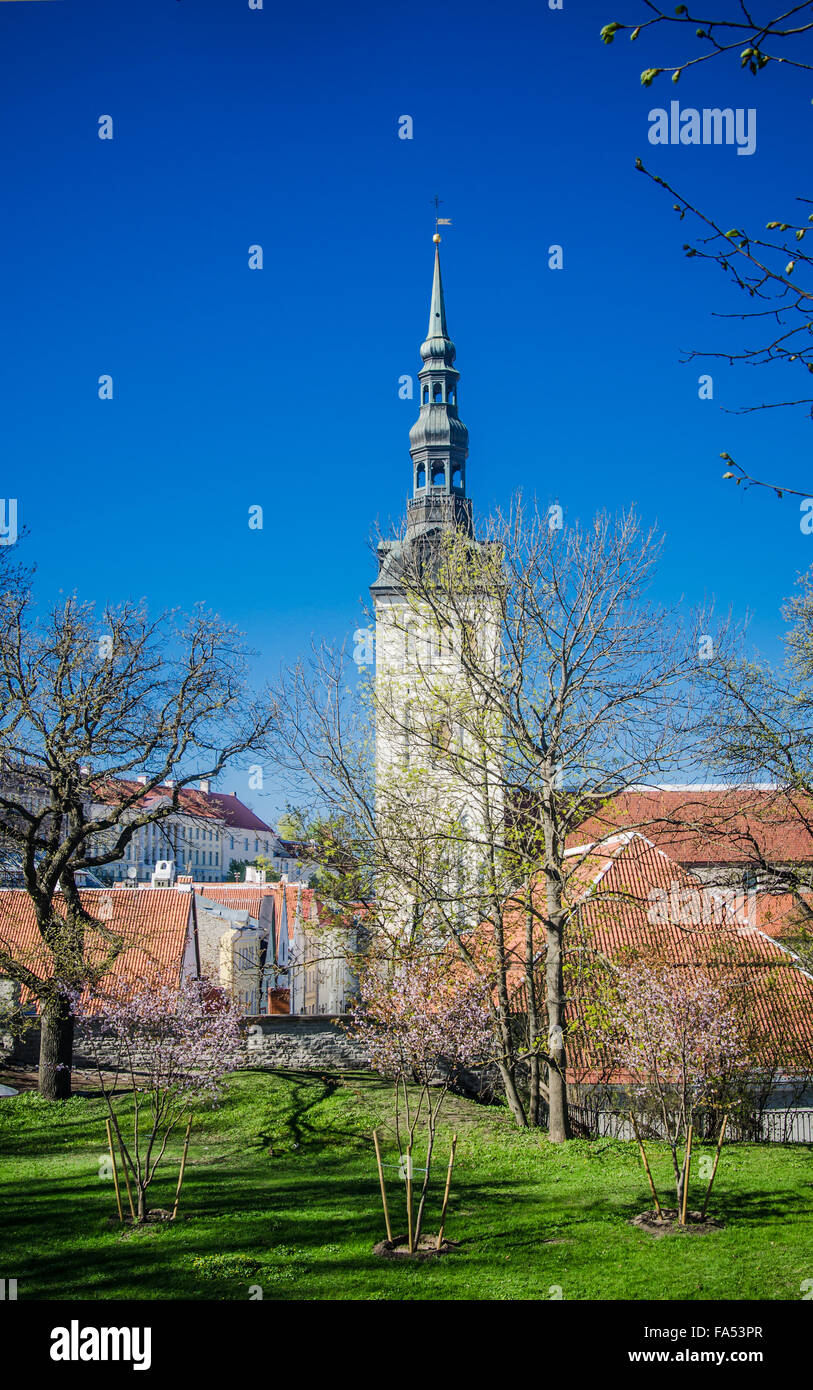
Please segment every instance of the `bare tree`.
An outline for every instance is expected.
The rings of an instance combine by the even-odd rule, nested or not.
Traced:
[[[460,531],[441,531],[429,543],[400,538],[400,602],[378,627],[377,674],[350,691],[345,654],[324,648],[281,679],[278,762],[297,778],[305,775],[323,807],[342,811],[352,859],[369,867],[368,921],[395,941],[452,942],[471,971],[488,981],[498,1068],[513,1117],[522,1124],[538,1120],[541,1098],[547,1101],[551,1139],[568,1137],[563,945],[586,854],[573,845],[573,833],[597,807],[624,787],[663,775],[687,760],[699,722],[700,666],[708,620],[687,622],[646,600],[660,543],[631,516],[598,518],[589,528],[551,526],[551,518],[517,504],[509,515],[495,517],[477,543]],[[514,995],[524,985],[528,1028],[519,1035]]]
[[[706,676],[714,690],[713,716],[708,730],[707,763],[720,777],[744,784],[737,813],[722,819],[717,831],[735,844],[757,881],[770,888],[790,893],[796,899],[799,940],[809,936],[813,920],[810,897],[813,892],[813,568],[800,576],[795,590],[782,609],[786,624],[784,660],[774,665],[757,652],[747,659],[732,653],[709,669]]]
[[[813,259],[803,248],[813,220],[813,199],[802,196],[795,197],[796,211],[773,212],[763,230],[747,229],[738,221],[734,226],[703,210],[637,159],[636,167],[675,199],[673,206],[681,221],[688,217],[698,228],[697,238],[682,247],[687,257],[713,262],[748,302],[744,309],[714,316],[747,324],[752,335],[750,343],[721,350],[688,351],[682,359],[708,358],[755,367],[782,365],[801,375],[800,386],[783,399],[757,401],[731,413],[804,406],[813,418],[813,399],[807,374],[813,373]],[[654,40],[656,31],[691,45],[672,60],[643,69],[640,82],[647,87],[668,74],[674,84],[684,72],[697,65],[738,57],[740,67],[755,76],[771,64],[806,70],[813,68],[799,44],[813,29],[810,3],[796,5],[767,17],[764,7],[738,0],[712,18],[696,16],[682,3],[671,15],[651,0],[643,0],[644,17],[636,24],[614,22],[603,27],[600,38],[611,44],[617,35],[628,30],[630,39]],[[724,452],[727,467],[723,477],[742,485],[769,488],[781,499],[785,493],[806,497],[810,491],[756,477]]]
[[[170,613],[151,620],[143,606],[130,603],[100,612],[72,597],[39,622],[33,617],[30,596],[22,589],[9,589],[0,600],[0,811],[4,837],[18,852],[40,939],[33,960],[0,938],[0,971],[27,988],[38,1001],[42,1019],[40,1093],[53,1099],[69,1096],[73,1038],[70,992],[97,985],[125,944],[105,923],[94,920],[84,908],[75,878],[79,870],[100,868],[121,858],[134,834],[143,825],[164,821],[179,809],[179,791],[199,776],[213,777],[242,752],[259,746],[273,723],[273,706],[249,693],[247,655],[234,629],[200,607],[187,618]],[[160,786],[167,795],[145,801]]]

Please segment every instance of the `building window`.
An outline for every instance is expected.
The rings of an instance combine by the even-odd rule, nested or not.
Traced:
[[[433,402],[437,403],[442,400],[442,387],[440,383],[434,383],[433,388]]]
[[[445,465],[442,460],[433,460],[431,467],[431,481],[433,485],[443,485],[445,482],[446,474]]]
[[[420,464],[417,469],[416,474],[416,488],[423,489],[426,484],[426,472],[424,464]]]

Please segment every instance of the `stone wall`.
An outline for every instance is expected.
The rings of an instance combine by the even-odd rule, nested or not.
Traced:
[[[350,1071],[368,1068],[369,1064],[365,1049],[346,1034],[345,1028],[350,1016],[302,1015],[262,1015],[245,1018],[242,1024],[245,1036],[244,1067],[257,1069],[274,1068],[297,1070],[313,1070]],[[39,1053],[39,1031],[36,1027],[14,1046],[10,1060],[27,1065],[36,1066]],[[78,1069],[95,1068],[95,1051],[89,1046],[87,1026],[77,1026],[74,1053],[74,1066]],[[101,1058],[113,1065],[116,1055],[115,1042],[101,1037],[96,1043]]]
[[[345,1030],[350,1016],[304,1015],[265,1015],[246,1019],[246,1066],[280,1068],[295,1070],[358,1070],[369,1067],[368,1056],[363,1046],[349,1036]]]
[[[0,982],[0,1064],[9,1060],[13,1057],[15,1050],[15,1038],[12,1028],[16,1011],[19,1005],[20,993],[19,985],[14,981],[3,978]]]

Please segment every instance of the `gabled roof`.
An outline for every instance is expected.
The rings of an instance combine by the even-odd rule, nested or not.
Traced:
[[[627,832],[586,858],[583,881],[575,891],[566,943],[566,959],[575,967],[567,985],[568,1061],[572,1081],[623,1080],[591,1046],[584,1011],[590,997],[590,972],[575,970],[580,960],[620,964],[634,957],[652,958],[666,965],[723,980],[744,997],[765,1066],[813,1068],[813,977],[801,968],[795,955],[750,921],[746,910],[684,868],[643,836]],[[518,907],[507,914],[506,937],[513,959],[509,985],[517,1008],[523,1010],[525,913]],[[535,932],[538,970],[544,958],[544,935],[541,921]]]
[[[634,834],[618,838],[605,856],[597,855],[598,873],[579,904],[577,913],[579,938],[610,959],[616,959],[629,948],[638,952],[649,950],[673,964],[741,964],[758,962],[788,963],[787,953],[749,921],[746,912],[735,907],[728,895],[707,886],[643,836]]]
[[[122,936],[127,944],[104,978],[109,983],[138,983],[155,970],[179,980],[190,936],[194,931],[193,895],[172,889],[144,889],[140,891],[118,888],[80,890],[80,899],[85,910],[106,928]],[[0,891],[0,946],[40,978],[47,978],[51,972],[51,958],[40,938],[30,897],[24,890],[4,889]],[[99,959],[103,946],[102,937],[88,944],[88,961]],[[61,905],[61,895],[55,895],[54,904],[58,911]],[[23,1002],[31,1002],[30,992],[23,990]]]
[[[578,940],[609,961],[620,963],[632,956],[648,956],[668,965],[706,975],[738,991],[746,1004],[758,1053],[766,1069],[781,1064],[788,1069],[813,1066],[813,978],[800,968],[794,956],[748,920],[747,912],[733,910],[729,903],[641,836],[632,835],[611,854],[597,884],[584,899],[578,912]],[[590,1072],[598,1064],[584,1033],[578,1029],[570,1049],[574,1066]],[[580,1000],[572,1000],[569,1011],[571,1023],[581,1014]]]

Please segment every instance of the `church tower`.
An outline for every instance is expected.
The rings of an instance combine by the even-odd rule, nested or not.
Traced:
[[[370,590],[378,615],[383,599],[397,597],[399,593],[399,571],[405,550],[422,537],[430,537],[450,527],[473,538],[472,505],[466,493],[466,463],[468,452],[468,430],[460,418],[458,406],[458,383],[460,374],[454,366],[456,348],[448,333],[440,263],[440,234],[434,233],[435,255],[428,332],[420,350],[423,365],[418,375],[420,404],[419,417],[410,430],[410,453],[412,460],[412,495],[407,504],[406,526],[402,540],[381,542],[378,547],[379,575]]]
[[[381,541],[378,546],[379,573],[371,588],[376,620],[375,722],[378,821],[392,805],[410,822],[423,819],[438,841],[460,840],[456,876],[463,874],[463,860],[473,864],[485,837],[494,839],[494,818],[503,803],[492,751],[499,741],[486,730],[478,748],[478,720],[461,658],[462,642],[476,641],[496,658],[499,648],[499,615],[473,577],[486,548],[474,536],[471,499],[467,496],[468,431],[459,414],[459,373],[454,365],[456,350],[448,331],[440,262],[440,236],[436,233],[428,332],[420,348],[419,415],[409,435],[413,490],[398,539]],[[429,604],[414,574],[430,575],[446,543],[464,541],[455,553],[461,581],[452,603],[444,593],[437,604]],[[483,802],[483,783],[489,784],[488,805]],[[412,823],[407,835],[420,837]]]

